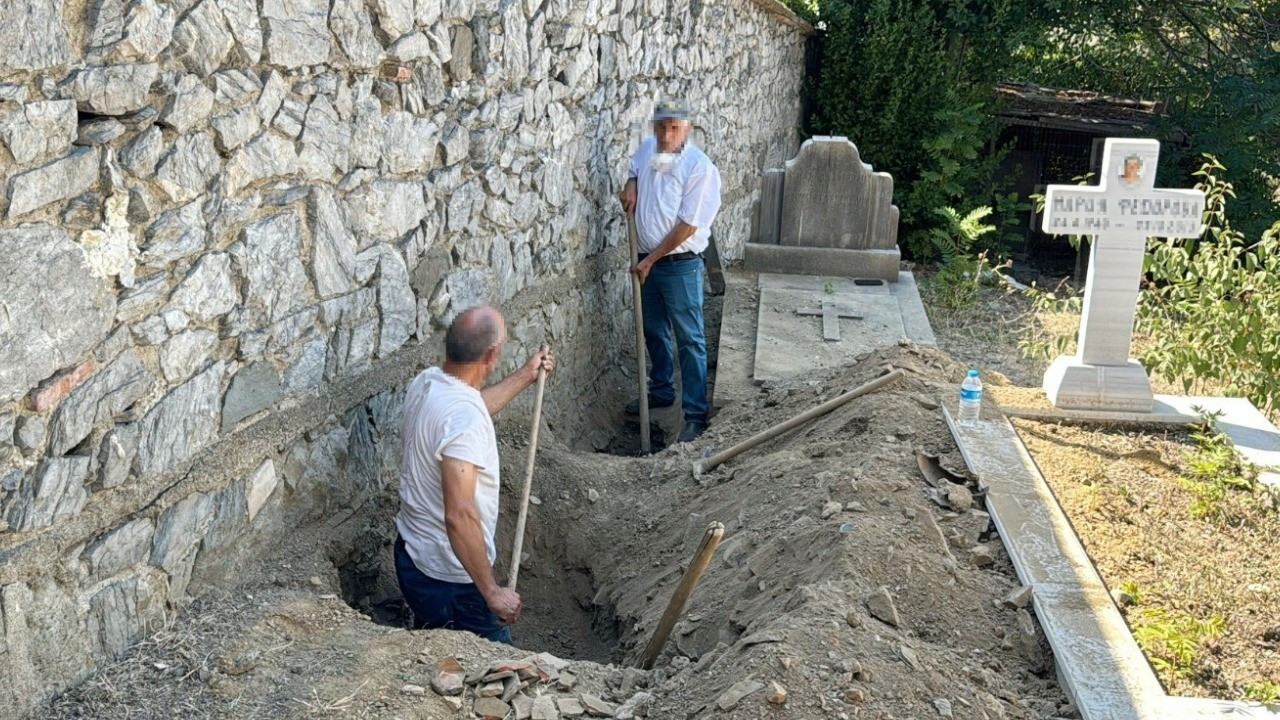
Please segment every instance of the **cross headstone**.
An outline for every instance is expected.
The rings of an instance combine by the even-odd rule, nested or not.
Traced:
[[[832,303],[824,301],[820,310],[807,308],[797,310],[795,314],[803,316],[822,316],[824,340],[837,343],[840,339],[839,319],[863,320],[863,316],[842,311]]]
[[[1060,356],[1045,374],[1044,387],[1052,403],[1060,408],[1152,411],[1154,398],[1144,366],[1129,356],[1146,241],[1149,237],[1188,238],[1200,236],[1205,201],[1203,191],[1154,188],[1160,142],[1151,139],[1106,139],[1099,186],[1051,185],[1046,189],[1043,231],[1054,235],[1093,235],[1076,356]]]

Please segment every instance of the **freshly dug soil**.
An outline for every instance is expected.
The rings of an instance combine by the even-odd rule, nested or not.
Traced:
[[[639,459],[570,450],[543,429],[520,583],[526,615],[514,628],[516,650],[453,631],[410,631],[396,626],[390,555],[395,492],[322,527],[305,529],[245,577],[236,592],[202,600],[133,655],[45,709],[42,718],[236,717],[471,718],[472,689],[458,710],[430,691],[405,693],[405,685],[427,687],[436,662],[454,655],[469,673],[491,660],[519,659],[544,650],[568,659],[579,683],[569,691],[538,683],[524,692],[563,698],[589,693],[617,705],[649,692],[648,718],[900,718],[1037,719],[1077,717],[1056,683],[1051,655],[1030,615],[999,602],[1019,583],[981,508],[953,512],[928,501],[915,457],[921,451],[939,455],[943,466],[964,474],[963,465],[938,412],[938,398],[952,395],[965,369],[939,349],[907,346],[874,353],[852,368],[790,385],[767,385],[749,401],[722,410],[701,440]],[[879,375],[885,364],[906,369],[907,377],[741,456],[695,481],[690,465],[705,452],[729,445]],[[726,536],[653,672],[624,671],[647,641],[709,522],[724,523]],[[498,548],[509,553],[528,435],[519,418],[502,418],[498,432],[506,470]],[[728,689],[751,690],[735,701]]]
[[[1130,431],[1014,420],[1016,427],[1109,588],[1127,592],[1136,601],[1121,608],[1170,695],[1277,701],[1280,690],[1280,586],[1275,569],[1280,566],[1280,513],[1248,500],[1247,493],[1235,493],[1223,501],[1223,510],[1239,515],[1239,522],[1197,518],[1191,510],[1195,497],[1178,479],[1185,474],[1185,456],[1195,445],[1184,431]],[[1192,642],[1191,654],[1178,660],[1172,646],[1180,642]],[[1220,617],[1220,630],[1193,629],[1192,622],[1210,623]]]

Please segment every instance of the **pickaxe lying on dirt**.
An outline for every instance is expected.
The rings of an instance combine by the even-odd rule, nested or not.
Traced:
[[[695,479],[700,478],[702,473],[708,471],[746,451],[820,416],[827,414],[857,397],[870,393],[900,378],[906,373],[901,369],[892,369],[887,373],[861,386],[810,409],[792,418],[767,429],[729,448],[693,464],[693,472]]]

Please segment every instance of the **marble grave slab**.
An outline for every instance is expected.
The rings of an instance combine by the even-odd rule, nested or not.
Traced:
[[[896,344],[905,334],[898,300],[887,293],[830,294],[811,290],[762,287],[760,295],[754,374],[757,381],[777,380],[799,376],[818,370],[852,365],[858,355]],[[824,332],[824,319],[820,316],[803,315],[798,312],[821,307],[825,304],[844,317],[838,320],[837,341],[826,340],[830,332]]]

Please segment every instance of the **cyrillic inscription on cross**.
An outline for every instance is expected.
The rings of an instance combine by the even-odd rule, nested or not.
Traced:
[[[1046,192],[1042,230],[1053,235],[1093,235],[1077,354],[1058,358],[1046,373],[1044,387],[1054,405],[1065,408],[1151,411],[1154,397],[1144,368],[1129,356],[1146,240],[1150,237],[1188,238],[1200,236],[1205,201],[1203,191],[1154,188],[1160,143],[1152,139],[1106,139],[1099,186],[1050,185]]]

